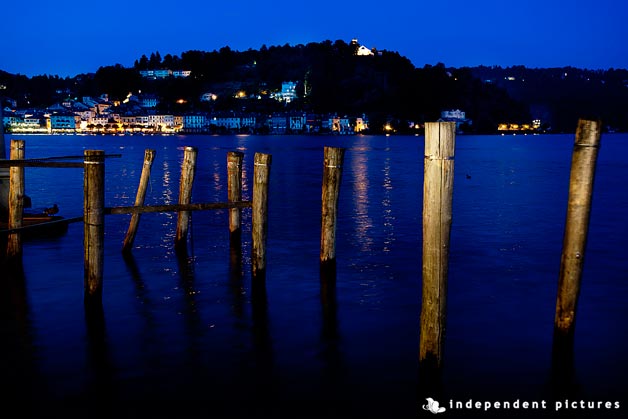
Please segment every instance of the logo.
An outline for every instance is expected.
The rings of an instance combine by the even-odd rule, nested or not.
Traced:
[[[445,412],[445,408],[439,406],[439,402],[431,398],[426,398],[426,399],[428,403],[424,405],[423,404],[423,409],[426,410],[430,411],[431,413],[436,414]]]

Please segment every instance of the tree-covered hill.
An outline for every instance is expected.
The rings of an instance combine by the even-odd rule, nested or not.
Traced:
[[[168,54],[163,57],[157,52],[138,58],[133,67],[125,67],[119,64],[102,66],[94,73],[68,78],[46,75],[31,77],[0,72],[0,84],[6,88],[0,93],[20,107],[45,107],[69,97],[99,96],[106,92],[112,100],[122,100],[130,93],[151,93],[159,97],[162,110],[181,112],[204,110],[227,110],[257,112],[272,112],[278,110],[300,110],[319,113],[367,114],[371,121],[398,120],[401,127],[410,122],[437,121],[442,110],[461,109],[473,123],[466,129],[472,132],[494,132],[499,123],[528,123],[533,119],[539,119],[554,132],[569,132],[574,130],[578,118],[583,116],[601,118],[605,125],[617,130],[628,131],[628,72],[624,70],[593,71],[570,68],[542,69],[488,67],[448,68],[443,64],[416,67],[406,58],[395,52],[374,50],[372,55],[356,55],[359,44],[330,40],[305,45],[263,46],[259,50],[235,51],[227,47],[211,52],[193,50],[184,52],[179,56]],[[297,82],[298,98],[286,105],[270,98],[287,81]],[[140,76],[140,70],[190,70],[190,77],[152,79]],[[200,100],[204,93],[213,93],[217,99],[209,103]]]

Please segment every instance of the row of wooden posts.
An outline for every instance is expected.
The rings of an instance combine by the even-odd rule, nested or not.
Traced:
[[[105,153],[98,150],[85,150],[83,163],[61,163],[24,160],[24,142],[11,141],[10,180],[9,240],[7,250],[8,258],[21,258],[20,228],[24,190],[24,167],[84,167],[84,236],[85,302],[101,301],[104,258],[104,215],[109,214],[133,214],[123,245],[123,252],[129,252],[132,248],[141,213],[178,211],[177,233],[174,245],[178,252],[186,249],[190,210],[229,209],[229,227],[231,240],[239,241],[241,233],[241,209],[252,207],[252,237],[251,268],[254,281],[263,281],[266,269],[266,247],[268,223],[268,190],[272,155],[255,153],[252,201],[242,201],[242,152],[229,152],[227,156],[228,182],[228,202],[191,204],[191,194],[195,171],[197,150],[192,147],[185,148],[180,181],[179,200],[178,205],[145,206],[144,201],[152,163],[155,155],[154,150],[146,150],[143,168],[134,207],[104,207]],[[419,358],[423,364],[438,368],[441,364],[445,333],[449,244],[452,218],[453,184],[455,140],[455,123],[437,122],[425,124],[425,141],[422,242],[422,293]],[[574,332],[576,308],[581,280],[589,219],[595,166],[600,141],[601,121],[580,120],[578,124],[570,177],[569,195],[555,317],[555,332],[557,336],[570,337]],[[325,147],[322,189],[320,262],[322,270],[336,272],[336,236],[337,210],[345,148]]]
[[[248,207],[252,208],[252,240],[251,263],[252,276],[258,282],[265,278],[266,268],[266,248],[268,224],[268,192],[272,155],[257,152],[254,157],[253,192],[252,201],[242,201],[242,165],[244,153],[232,151],[227,153],[228,202],[211,203],[191,203],[192,189],[196,168],[197,148],[185,147],[182,161],[178,205],[144,206],[155,150],[145,150],[144,161],[134,206],[106,208],[104,204],[105,180],[105,158],[120,155],[108,156],[102,150],[85,150],[82,163],[66,162],[55,162],[48,159],[24,160],[25,141],[12,139],[10,161],[3,161],[0,165],[10,167],[8,238],[6,260],[9,267],[22,266],[22,247],[21,232],[27,227],[23,226],[23,200],[25,188],[24,167],[84,168],[84,216],[62,221],[69,222],[84,221],[84,282],[86,303],[102,300],[102,287],[104,267],[104,217],[110,214],[132,214],[122,247],[123,253],[131,253],[142,213],[176,211],[178,215],[174,248],[179,255],[186,253],[190,211],[224,209],[229,209],[229,227],[231,244],[241,243],[241,210]],[[322,223],[320,261],[322,267],[335,266],[335,237],[338,200],[344,148],[325,147],[322,194]]]

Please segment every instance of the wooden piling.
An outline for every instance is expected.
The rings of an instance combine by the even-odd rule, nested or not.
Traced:
[[[266,265],[266,250],[268,215],[268,192],[270,172],[272,156],[267,154],[256,153],[254,157],[254,174],[252,208],[252,276],[261,280],[265,279]]]
[[[196,166],[197,150],[195,147],[186,147],[184,151],[184,157],[182,165],[179,193],[179,204],[191,204],[192,190]],[[175,243],[175,248],[178,253],[187,251],[187,238],[190,215],[190,211],[179,211]]]
[[[562,336],[572,336],[574,331],[576,311],[579,294],[590,215],[595,169],[601,134],[601,122],[594,120],[582,120],[578,121],[570,175],[569,194],[558,287],[555,321],[555,334]]]
[[[155,150],[149,149],[145,149],[144,161],[139,184],[135,201],[135,206],[143,206],[144,203],[151,170],[155,155]],[[140,220],[141,213],[134,213],[131,218],[128,230],[123,243],[122,251],[126,253],[131,251]]]
[[[9,170],[9,187],[8,210],[8,229],[21,228],[23,223],[23,214],[24,202],[25,184],[24,167],[11,167]],[[11,265],[20,264],[22,257],[22,248],[21,231],[9,233],[6,253],[7,257],[7,262]],[[22,140],[11,140],[10,147],[10,160],[23,160],[25,153],[25,142]]]
[[[84,299],[87,304],[102,304],[102,283],[104,268],[104,203],[105,177],[104,150],[85,150],[84,155],[84,282],[85,294]]]
[[[320,264],[322,270],[334,270],[336,262],[336,239],[337,209],[344,157],[345,148],[324,147],[324,159],[322,191],[321,230],[320,253]]]
[[[424,193],[423,200],[423,227],[422,296],[420,342],[420,360],[422,364],[440,368],[445,330],[446,308],[446,298],[449,246],[452,216],[453,184],[455,140],[455,123],[451,122],[425,123]]]
[[[244,155],[242,152],[230,151],[227,155],[227,168],[228,174],[227,178],[228,188],[228,202],[238,202],[242,200],[242,164]],[[234,242],[240,242],[241,236],[241,209],[237,208],[233,208],[229,210],[229,220],[230,242],[238,244]]]

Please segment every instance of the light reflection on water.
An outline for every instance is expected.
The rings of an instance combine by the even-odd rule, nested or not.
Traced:
[[[175,213],[143,214],[131,259],[119,251],[130,217],[107,216],[103,312],[85,317],[82,301],[82,224],[71,225],[66,236],[25,245],[25,272],[20,285],[2,293],[2,330],[7,343],[1,352],[7,379],[32,399],[85,400],[102,392],[112,400],[144,401],[194,405],[203,418],[230,408],[233,400],[264,400],[275,405],[305,398],[324,408],[329,400],[339,399],[364,412],[398,408],[403,417],[414,417],[418,405],[416,367],[420,297],[422,137],[140,137],[119,148],[127,138],[27,137],[26,157],[77,154],[76,149],[93,148],[122,152],[124,158],[107,160],[106,206],[133,204],[145,147],[157,150],[146,202],[151,205],[176,203],[184,145],[199,147],[193,202],[226,201],[226,151],[245,152],[243,199],[250,199],[253,153],[272,153],[267,288],[255,290],[250,278],[250,210],[243,210],[242,258],[234,258],[230,251],[226,211],[193,213],[189,255],[181,258],[174,253]],[[556,284],[562,239],[569,168],[573,139],[570,135],[538,138],[459,137],[457,141],[444,383],[448,397],[546,397]],[[577,331],[576,362],[584,397],[617,398],[624,394],[626,337],[619,333],[628,315],[625,303],[627,262],[623,255],[628,235],[625,193],[627,137],[614,135],[601,150]],[[322,288],[318,265],[322,152],[324,145],[347,147],[339,207],[337,282]],[[78,169],[61,173],[37,169],[27,172],[27,191],[36,207],[56,201],[67,217],[82,213],[82,174]],[[607,354],[599,360],[599,347]]]

